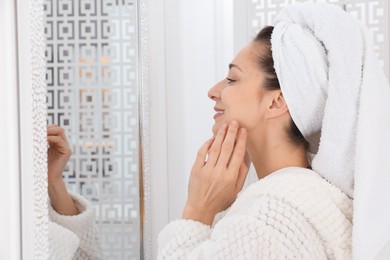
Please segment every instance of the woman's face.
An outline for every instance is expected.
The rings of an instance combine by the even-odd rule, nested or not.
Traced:
[[[256,60],[258,56],[259,48],[258,43],[250,43],[247,47],[243,48],[233,60],[229,67],[227,78],[221,81],[209,90],[208,96],[216,102],[214,109],[217,112],[214,117],[215,121],[212,131],[215,135],[223,123],[228,123],[234,120],[238,121],[239,125],[246,128],[248,132],[260,126],[264,120],[264,113],[266,109],[267,100],[267,92],[261,86],[263,80],[264,74],[258,67]]]

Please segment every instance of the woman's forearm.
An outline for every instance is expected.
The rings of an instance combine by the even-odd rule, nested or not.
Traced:
[[[48,191],[50,200],[53,207],[59,214],[64,215],[75,215],[79,214],[79,212],[75,205],[66,188],[64,181],[62,179],[54,183],[49,183],[48,187]]]

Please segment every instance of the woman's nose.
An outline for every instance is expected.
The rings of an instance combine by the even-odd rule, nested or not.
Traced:
[[[208,97],[214,101],[219,100],[220,98],[221,91],[224,85],[224,81],[226,80],[222,80],[219,82],[211,88],[208,92]]]

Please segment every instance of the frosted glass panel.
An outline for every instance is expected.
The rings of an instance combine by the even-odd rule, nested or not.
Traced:
[[[138,103],[139,99],[138,42],[138,4],[136,0],[44,0],[45,17],[47,102],[48,108],[48,124],[57,124],[65,128],[73,153],[64,175],[68,188],[81,194],[94,204],[96,213],[96,220],[101,232],[104,259],[141,259],[141,238],[140,189],[139,118]]]
[[[374,38],[375,45],[375,49],[382,65],[389,80],[390,70],[389,62],[390,56],[390,49],[389,34],[390,30],[389,25],[389,4],[388,0],[246,0],[247,14],[247,20],[246,24],[248,33],[247,37],[248,41],[253,38],[260,29],[266,25],[271,25],[274,17],[278,12],[279,9],[289,4],[306,2],[317,3],[323,3],[325,2],[337,4],[367,25]]]

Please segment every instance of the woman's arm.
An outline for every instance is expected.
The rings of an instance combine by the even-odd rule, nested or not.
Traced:
[[[48,141],[49,145],[48,154],[48,190],[50,201],[53,207],[59,214],[66,215],[76,215],[80,213],[75,206],[73,201],[69,195],[62,177],[63,172],[68,161],[71,155],[71,150],[64,132],[63,128],[56,125],[50,125],[47,129]]]
[[[102,258],[101,253],[100,240],[100,236],[98,228],[95,221],[93,205],[87,200],[78,194],[70,193],[71,199],[77,209],[80,213],[77,215],[63,215],[58,213],[53,207],[49,207],[49,214],[52,221],[75,235],[79,240],[77,248],[72,259],[89,259],[93,260]],[[59,247],[67,248],[69,243],[74,241],[67,241],[64,236],[60,241]]]
[[[264,208],[260,205],[266,205],[265,201],[259,201],[258,205],[247,209],[249,212],[253,212],[257,215],[245,214],[237,214],[226,216],[219,221],[213,229],[201,222],[183,219],[174,221],[169,224],[160,232],[158,240],[158,260],[169,259],[171,260],[188,259],[204,260],[209,259],[327,259],[326,251],[323,242],[313,227],[303,216],[300,212],[289,208],[284,202],[279,202],[282,208],[286,207],[287,211],[282,214],[278,211]],[[261,208],[261,213],[257,210]]]
[[[68,193],[67,189],[63,180],[59,180],[58,182],[54,183],[49,183],[48,188],[49,196],[52,207],[60,214],[63,215],[69,215],[67,216],[77,215],[80,213],[76,207],[72,199]]]
[[[48,140],[50,146],[48,150],[48,191],[51,204],[49,206],[49,216],[51,221],[55,223],[51,226],[50,235],[50,259],[66,259],[66,255],[71,255],[73,259],[101,259],[100,237],[98,228],[95,223],[93,205],[81,196],[77,194],[68,193],[66,186],[62,178],[63,171],[71,155],[71,150],[63,129],[56,125],[52,125],[47,128]]]

